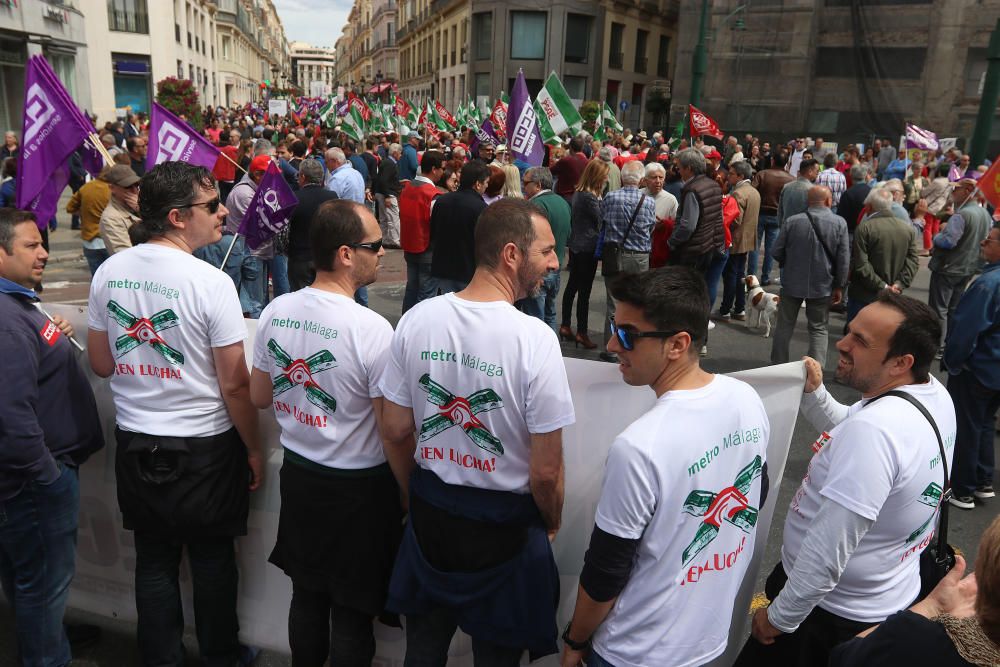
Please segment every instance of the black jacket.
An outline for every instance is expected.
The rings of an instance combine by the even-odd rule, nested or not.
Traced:
[[[849,234],[853,234],[857,226],[859,214],[864,206],[864,202],[872,188],[866,183],[856,183],[844,192],[838,204],[837,210],[837,214],[845,220]]]
[[[321,204],[326,201],[338,199],[337,194],[320,185],[308,185],[295,193],[299,203],[294,210],[290,222],[288,254],[289,258],[306,259],[311,259],[311,247],[309,241],[309,226],[313,217]]]
[[[470,188],[442,195],[436,199],[430,219],[430,236],[433,253],[431,268],[431,277],[470,282],[475,270],[474,245],[474,231],[479,216],[488,207],[481,195]]]
[[[395,161],[390,158],[385,158],[379,164],[378,171],[375,177],[372,188],[374,193],[389,196],[398,197],[402,189],[398,174],[398,167]]]

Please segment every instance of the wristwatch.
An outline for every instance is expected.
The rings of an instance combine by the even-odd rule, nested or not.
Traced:
[[[571,621],[567,625],[561,637],[564,642],[571,650],[578,651],[588,651],[591,647],[591,637],[588,637],[585,641],[579,642],[570,638]]]

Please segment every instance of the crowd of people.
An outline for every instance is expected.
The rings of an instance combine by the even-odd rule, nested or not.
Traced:
[[[371,135],[361,144],[317,122],[269,124],[207,109],[204,134],[225,153],[213,170],[169,160],[145,171],[142,117],[106,127],[115,163],[76,189],[66,211],[77,216],[91,272],[85,363],[109,381],[115,408],[115,472],[123,527],[134,533],[137,637],[143,665],[183,665],[179,562],[184,550],[190,559],[199,652],[209,665],[239,664],[238,577],[233,538],[246,534],[250,500],[266,472],[257,411],[273,411],[281,430],[280,515],[270,562],[290,577],[289,644],[295,665],[369,665],[375,653],[374,619],[406,628],[406,665],[444,665],[456,629],[469,633],[477,665],[508,665],[559,652],[563,666],[704,664],[727,650],[731,613],[757,540],[757,516],[777,482],[768,473],[769,418],[752,386],[701,368],[713,322],[745,319],[762,287],[780,284],[771,361],[783,363],[802,304],[811,334],[801,412],[817,432],[809,470],[792,499],[781,536],[781,556],[767,580],[768,607],[757,611],[737,665],[882,664],[920,630],[923,649],[946,664],[995,664],[1000,642],[1000,530],[996,521],[983,538],[975,578],[962,579],[963,561],[932,590],[921,590],[921,554],[933,540],[943,503],[969,511],[992,496],[994,421],[1000,402],[1000,233],[976,187],[978,171],[958,152],[902,159],[888,141],[832,152],[817,138],[774,147],[753,138],[667,147],[662,133],[628,132],[599,143],[583,132],[547,150],[543,166],[527,165],[469,133]],[[6,390],[0,421],[0,579],[13,609],[21,663],[68,665],[71,650],[61,620],[73,574],[81,471],[104,442],[94,396],[70,342],[77,332],[38,303],[47,252],[34,214],[8,207],[0,210],[0,356]],[[565,487],[561,431],[576,421],[559,339],[617,362],[624,383],[652,388],[657,402],[612,442],[571,621],[561,632],[556,623],[560,575],[550,546],[561,528]],[[285,232],[252,251],[236,232],[269,165],[276,163],[299,200]],[[364,306],[387,247],[402,248],[408,278],[397,327]],[[863,395],[853,406],[836,402],[824,385],[829,309],[843,307],[847,322],[837,350],[836,380]],[[603,341],[590,339],[588,301],[600,266],[607,292]],[[930,304],[905,296],[925,251],[931,251]],[[245,316],[260,320],[248,369]],[[946,385],[929,372],[938,358],[949,371]]]

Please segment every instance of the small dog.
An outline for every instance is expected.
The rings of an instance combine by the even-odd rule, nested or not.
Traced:
[[[760,285],[758,278],[754,274],[746,275],[745,281],[747,296],[747,308],[749,312],[746,322],[747,328],[760,328],[762,321],[765,329],[763,337],[769,337],[775,318],[778,304],[780,299],[777,295],[766,292]]]

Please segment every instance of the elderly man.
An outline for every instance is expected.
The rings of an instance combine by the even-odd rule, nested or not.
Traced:
[[[915,233],[909,221],[895,216],[892,211],[892,193],[883,187],[871,190],[864,203],[872,213],[859,224],[854,234],[850,273],[850,295],[847,308],[847,322],[851,321],[863,307],[876,300],[880,292],[888,290],[898,294],[904,289],[909,287],[918,269],[918,255],[914,241]]]
[[[660,162],[652,162],[645,166],[645,187],[643,191],[647,196],[652,198],[654,202],[655,217],[659,220],[672,219],[676,217],[678,205],[676,197],[664,189],[666,170]]]
[[[783,187],[795,179],[785,169],[788,157],[786,152],[778,150],[769,160],[771,166],[758,172],[754,175],[751,183],[759,192],[761,199],[761,209],[757,234],[756,248],[748,254],[748,273],[759,276],[762,287],[771,284],[770,276],[773,259],[773,246],[780,229],[780,222],[778,216],[778,209],[780,197]],[[763,262],[761,266],[757,260],[763,250]]]
[[[407,137],[406,144],[402,147],[402,151],[399,166],[399,179],[411,181],[416,177],[419,164],[417,153],[419,147],[420,139],[418,132],[410,132]]]
[[[980,203],[977,194],[976,182],[971,179],[961,179],[954,187],[952,198],[956,210],[942,230],[933,239],[933,251],[929,265],[931,273],[928,303],[937,314],[944,330],[950,327],[949,322],[968,283],[982,265],[980,244],[987,236],[992,225],[990,215]]]
[[[310,242],[310,228],[313,217],[324,202],[339,199],[335,193],[323,187],[324,175],[323,167],[318,160],[309,159],[302,162],[299,171],[299,190],[295,193],[298,203],[293,212],[289,224],[288,251],[289,264],[288,271],[291,289],[296,291],[311,284],[315,276],[312,248]]]
[[[726,320],[731,316],[737,320],[745,320],[745,302],[746,292],[744,282],[747,263],[747,255],[755,246],[761,199],[759,192],[750,184],[752,169],[749,163],[744,161],[738,161],[731,164],[728,175],[730,194],[739,207],[739,214],[733,222],[731,228],[732,243],[726,265],[723,271],[723,295],[718,315],[719,319]]]
[[[121,164],[112,167],[104,173],[104,180],[108,182],[111,198],[100,217],[99,232],[108,256],[132,247],[128,229],[140,221],[139,213],[139,187],[140,179],[127,165]]]
[[[608,146],[604,146],[597,151],[598,158],[607,164],[609,168],[607,188],[607,192],[612,192],[621,188],[621,170],[613,160],[612,148]]]
[[[644,167],[640,161],[627,161],[622,168],[622,188],[608,194],[601,201],[601,215],[604,225],[604,245],[614,243],[619,245],[619,267],[602,267],[602,273],[608,278],[617,273],[638,273],[648,270],[651,247],[651,233],[656,222],[655,204],[652,198],[639,190],[638,186],[644,175]],[[598,355],[604,361],[617,362],[617,356],[606,348],[611,340],[611,326],[615,313],[615,302],[610,290],[610,280],[606,280],[606,315],[604,325],[604,338],[605,350]],[[602,261],[607,262],[606,256]]]
[[[678,168],[683,183],[675,227],[668,241],[670,248],[670,263],[690,266],[701,273],[706,274],[716,253],[723,250],[725,240],[722,213],[722,190],[716,181],[706,175],[706,159],[700,151],[692,148],[678,152]]]
[[[533,167],[526,170],[523,179],[523,189],[525,198],[543,211],[549,223],[556,242],[556,255],[561,268],[565,261],[565,250],[571,227],[571,209],[565,198],[553,191],[553,176],[549,169],[542,167]],[[560,285],[560,274],[558,270],[545,275],[539,294],[517,302],[516,306],[523,312],[541,319],[556,330],[557,301]]]
[[[809,335],[808,356],[817,360],[821,367],[825,365],[828,346],[827,326],[830,306],[841,302],[847,280],[850,258],[850,250],[846,224],[843,219],[832,212],[832,193],[825,186],[814,186],[809,190],[807,211],[790,217],[782,228],[776,243],[775,257],[785,271],[786,280],[782,282],[775,332],[770,361],[775,364],[788,363],[790,342],[803,300],[806,305],[806,316]]]
[[[841,197],[837,213],[844,219],[847,224],[849,236],[853,236],[866,200],[871,190],[869,182],[871,175],[869,167],[861,162],[852,166],[849,172],[852,184]]]
[[[326,183],[326,188],[336,193],[339,198],[354,201],[361,204],[365,204],[365,184],[363,175],[355,169],[341,148],[334,147],[327,150],[324,155],[328,172]]]
[[[377,206],[380,224],[383,234],[384,245],[393,248],[398,248],[400,244],[400,218],[398,198],[402,190],[402,186],[399,177],[398,164],[402,157],[402,147],[397,143],[391,143],[388,149],[388,155],[378,164],[378,168],[373,180],[372,189]]]

